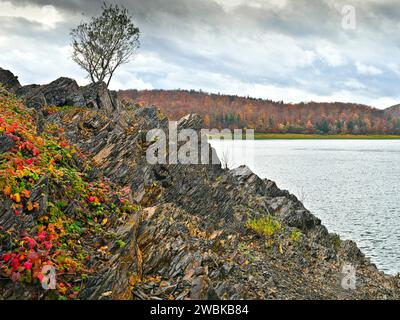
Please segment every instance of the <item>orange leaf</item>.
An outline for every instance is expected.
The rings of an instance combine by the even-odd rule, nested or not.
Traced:
[[[9,195],[11,194],[11,188],[8,186],[7,185],[4,189],[4,194],[8,196]]]
[[[22,192],[22,196],[26,198],[30,198],[30,191],[26,190],[23,190]]]
[[[34,208],[34,207],[31,201],[30,200],[27,204],[27,207],[28,211],[32,211]]]
[[[24,171],[20,169],[16,170],[16,171],[15,175],[20,178],[24,177]]]

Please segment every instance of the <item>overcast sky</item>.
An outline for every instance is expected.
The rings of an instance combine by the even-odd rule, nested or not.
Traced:
[[[140,29],[142,46],[135,59],[120,69],[111,85],[113,89],[135,88],[140,89],[201,89],[207,91],[266,98],[288,102],[312,101],[338,101],[364,103],[380,108],[384,108],[400,102],[400,0],[176,0],[124,0],[117,2],[124,4],[133,14],[135,22]],[[81,84],[88,83],[84,72],[70,60],[69,31],[86,17],[99,14],[101,1],[89,0],[0,0],[0,67],[9,69],[18,75],[22,84],[47,83],[61,76],[73,77]],[[351,9],[355,10],[355,21]]]

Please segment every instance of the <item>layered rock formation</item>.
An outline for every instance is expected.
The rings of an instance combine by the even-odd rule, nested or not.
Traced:
[[[85,107],[104,110],[110,113],[117,108],[118,102],[116,98],[116,93],[108,91],[104,83],[92,84],[83,87],[79,87],[75,80],[68,78],[62,77],[46,85],[40,85],[14,86],[14,92],[28,107],[38,109],[44,106],[55,106],[59,107],[64,106]]]
[[[21,88],[21,85],[18,80],[18,77],[14,76],[11,71],[7,70],[4,69],[0,67],[0,84],[7,90],[14,93],[19,89]]]
[[[372,299],[398,299],[400,294],[399,278],[386,275],[378,271],[351,241],[341,241],[337,235],[330,234],[318,218],[308,211],[294,195],[279,189],[273,181],[261,179],[244,166],[233,170],[223,170],[220,165],[148,165],[145,151],[153,145],[146,141],[146,133],[155,127],[168,131],[168,119],[154,107],[142,107],[114,102],[110,104],[101,102],[113,96],[91,87],[81,88],[64,79],[43,87],[34,88],[32,93],[22,95],[26,102],[37,109],[52,103],[58,106],[74,104],[74,108],[62,108],[46,117],[45,122],[63,128],[67,139],[92,158],[93,167],[89,174],[92,178],[105,177],[118,186],[131,190],[130,199],[140,205],[141,210],[116,228],[117,237],[125,242],[123,249],[111,251],[110,255],[99,263],[98,271],[85,282],[79,295],[81,299]],[[356,269],[356,290],[345,290],[341,284],[342,267],[348,263]],[[178,129],[191,128],[198,130],[202,127],[201,119],[194,114],[179,120]],[[255,227],[263,218],[271,223],[271,230],[262,233]],[[104,239],[104,245],[110,248],[117,247],[113,239]],[[89,90],[95,94],[83,94]],[[91,99],[94,95],[101,99]],[[31,97],[40,97],[37,101]]]

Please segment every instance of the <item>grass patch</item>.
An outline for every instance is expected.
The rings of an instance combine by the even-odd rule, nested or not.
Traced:
[[[260,218],[255,219],[257,218],[252,219],[247,222],[246,226],[254,231],[258,234],[264,236],[270,237],[281,231],[281,223],[273,218],[271,215],[267,215],[269,216],[264,216]]]
[[[295,228],[294,227],[291,231],[291,234],[290,239],[294,242],[298,242],[300,239],[301,235],[301,231],[299,229]]]

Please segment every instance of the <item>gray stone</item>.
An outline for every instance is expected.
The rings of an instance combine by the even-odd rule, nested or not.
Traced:
[[[15,147],[15,143],[13,139],[11,137],[4,134],[0,134],[0,154],[3,153],[4,153],[10,150],[14,147]]]
[[[3,85],[4,88],[10,92],[15,93],[20,87],[21,89],[21,85],[18,80],[18,77],[8,70],[7,70],[0,68],[0,84]]]

